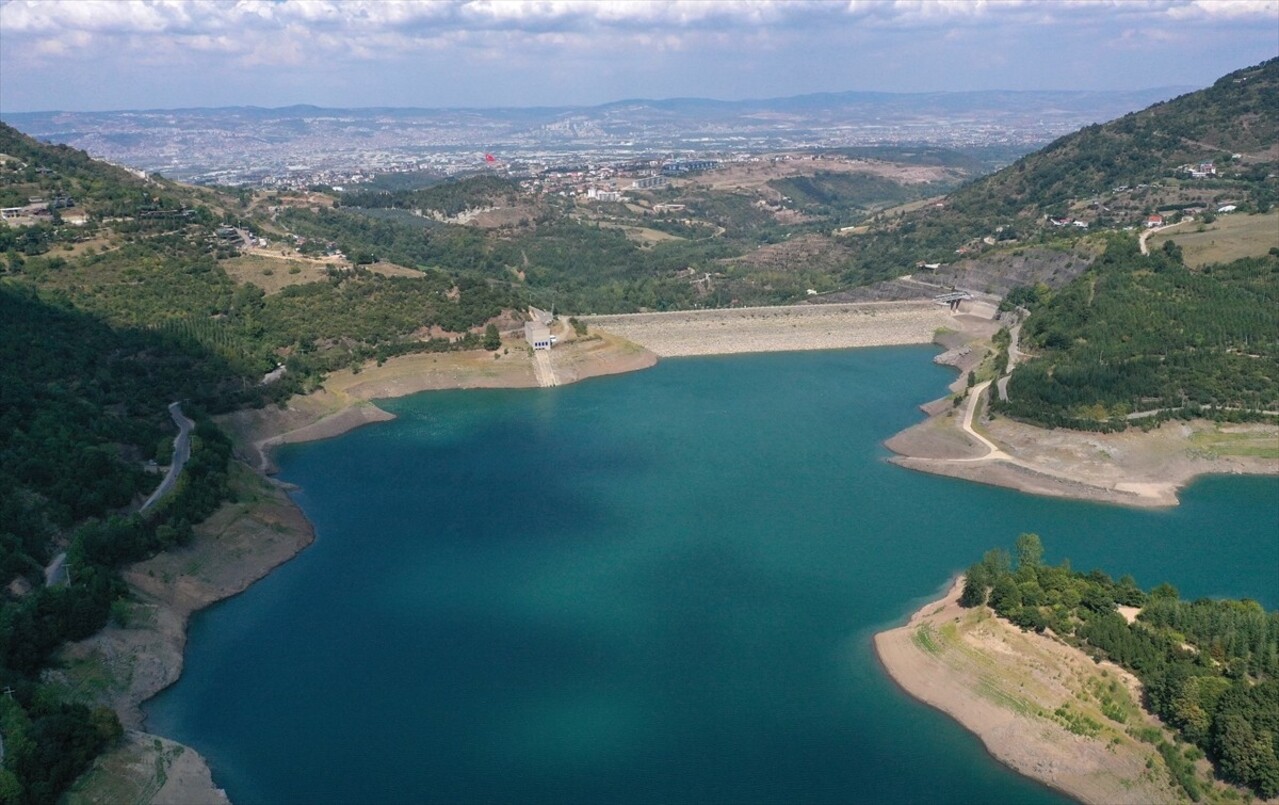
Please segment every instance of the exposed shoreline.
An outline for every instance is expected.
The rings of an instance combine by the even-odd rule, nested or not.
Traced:
[[[313,542],[313,527],[279,484],[264,478],[275,471],[270,452],[279,445],[331,438],[369,423],[394,419],[374,402],[429,390],[538,387],[540,378],[525,347],[519,341],[500,352],[431,353],[393,358],[382,365],[334,372],[318,392],[293,398],[286,406],[240,411],[217,419],[231,433],[246,479],[255,490],[249,503],[229,503],[199,528],[193,544],[128,568],[124,576],[138,599],[139,620],[127,628],[113,626],[65,650],[68,661],[103,668],[109,678],[91,697],[116,709],[129,732],[127,744],[103,757],[91,773],[111,777],[168,769],[155,802],[226,803],[202,757],[193,750],[142,731],[141,704],[178,680],[182,670],[187,624],[194,612],[236,595]],[[553,385],[650,368],[663,356],[725,354],[934,343],[955,347],[988,338],[995,328],[986,316],[957,315],[930,302],[817,305],[585,318],[591,335],[577,337],[566,327],[550,357]],[[1045,494],[1096,500],[1108,499],[1086,480],[1070,484],[1056,475],[1057,490],[1046,489],[1030,470],[971,459],[982,448],[948,420],[949,403],[924,407],[933,416],[887,441],[902,466]],[[1241,471],[1198,465],[1181,483],[1206,472]],[[1274,462],[1252,471],[1279,472],[1279,460]],[[965,372],[973,358],[951,362]],[[157,781],[150,777],[135,782],[140,789]],[[1132,492],[1114,501],[1132,504]]]
[[[226,805],[226,793],[217,788],[205,759],[190,747],[146,731],[141,705],[180,679],[183,669],[188,623],[195,612],[239,594],[312,543],[315,535],[311,524],[280,487],[237,462],[231,475],[238,501],[226,504],[196,528],[191,543],[127,567],[122,574],[133,596],[126,625],[113,623],[86,640],[68,644],[60,654],[66,670],[57,673],[74,696],[113,708],[126,729],[125,743],[100,757],[68,794],[69,803],[95,802],[107,790],[109,799],[190,805]]]
[[[1206,420],[1169,421],[1148,432],[1097,433],[1046,429],[1004,418],[970,417],[982,394],[974,394],[957,410],[945,398],[923,407],[930,417],[884,441],[895,454],[890,462],[911,469],[1046,496],[1147,508],[1179,506],[1178,492],[1201,476],[1217,474],[1279,475],[1279,458],[1272,457],[1279,446],[1279,426],[1261,423],[1218,423]]]
[[[908,345],[933,343],[939,329],[969,326],[945,307],[929,301],[787,306],[580,317],[590,333],[580,338],[565,326],[558,331],[561,343],[549,352],[556,385],[649,368],[665,357]],[[481,388],[531,388],[540,385],[531,359],[519,343],[507,352],[432,353],[389,359],[382,367],[367,366],[357,373],[347,369],[331,374],[321,391],[291,399],[286,407],[241,411],[217,419],[233,435],[239,457],[266,474],[276,471],[269,454],[280,445],[331,438],[367,424],[395,418],[377,406],[375,400],[399,397],[430,390]]]
[[[1139,700],[1140,683],[1124,670],[1108,662],[1097,663],[1085,654],[1048,636],[1023,632],[983,609],[965,610],[957,605],[963,582],[960,576],[942,599],[928,602],[911,615],[907,623],[874,635],[875,653],[885,672],[904,693],[942,712],[978,737],[992,757],[1015,771],[1083,802],[1134,803],[1177,801],[1154,747],[1131,738],[1123,725],[1109,720],[1089,694],[1090,686],[1115,682],[1124,686],[1135,700]],[[1054,714],[1062,705],[1083,712],[1104,725],[1098,735],[1090,737],[1074,733]],[[1153,763],[1162,773],[1150,776],[1147,762]],[[1144,723],[1157,727],[1158,722],[1146,715]]]

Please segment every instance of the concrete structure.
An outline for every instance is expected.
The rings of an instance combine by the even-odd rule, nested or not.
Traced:
[[[972,300],[974,297],[970,292],[962,290],[957,290],[953,292],[934,296],[934,300],[937,304],[948,306],[951,311],[957,311],[961,302]]]
[[[536,350],[549,350],[552,346],[553,338],[547,325],[537,321],[531,321],[524,324],[525,339]]]

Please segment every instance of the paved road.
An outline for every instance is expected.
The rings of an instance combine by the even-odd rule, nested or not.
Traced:
[[[181,471],[190,456],[190,435],[195,423],[183,414],[179,402],[169,404],[169,412],[179,430],[179,435],[175,437],[173,457],[165,477],[157,488],[142,505],[139,511],[146,511],[173,488]],[[66,553],[62,552],[56,555],[44,570],[45,586],[51,587],[69,583],[69,574],[66,564]]]
[[[51,563],[44,568],[45,586],[50,587],[67,583],[68,574],[65,565],[66,553],[62,552],[53,557]]]
[[[169,412],[180,432],[175,439],[172,460],[164,479],[142,505],[139,511],[145,511],[173,489],[182,470],[190,455],[190,435],[195,423],[183,414],[179,401],[169,404]]]

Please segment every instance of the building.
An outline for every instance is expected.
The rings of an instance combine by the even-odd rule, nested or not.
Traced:
[[[719,162],[714,160],[690,160],[676,160],[665,163],[662,168],[662,173],[669,175],[682,174],[695,171],[708,170],[718,167]]]
[[[1164,225],[1164,219],[1162,215],[1156,214],[1152,214],[1146,219],[1145,226],[1149,228],[1159,227]]]
[[[632,189],[652,189],[664,187],[668,181],[666,177],[658,175],[653,176],[648,176],[637,179],[631,185]]]
[[[537,321],[531,321],[525,323],[524,327],[525,337],[528,343],[532,346],[534,350],[549,350],[553,343],[553,338],[547,325]]]

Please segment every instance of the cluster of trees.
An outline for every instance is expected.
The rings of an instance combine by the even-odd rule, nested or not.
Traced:
[[[5,759],[0,775],[0,802],[51,803],[121,731],[111,711],[68,704],[40,680],[40,672],[63,641],[88,637],[107,623],[113,603],[128,593],[117,568],[187,539],[193,527],[228,497],[229,441],[200,412],[199,402],[228,407],[253,399],[229,363],[194,344],[158,331],[115,327],[72,306],[64,296],[13,283],[0,284],[0,585],[18,590],[0,597],[0,688],[10,688],[13,696],[0,698],[0,722],[5,734]],[[166,405],[183,398],[199,423],[193,438],[193,453],[175,492],[145,516],[123,514],[157,483],[157,476],[142,471],[146,459],[166,461],[174,433]],[[74,584],[44,587],[43,569],[53,556],[55,539],[65,545]]]
[[[835,219],[833,223],[853,220],[871,209],[893,206],[930,195],[938,195],[951,188],[954,184],[904,184],[885,177],[866,174],[822,171],[810,176],[801,176],[770,180],[769,186],[791,200],[792,204],[805,214]]]
[[[348,191],[341,196],[341,203],[346,206],[369,208],[392,208],[408,210],[420,210],[426,213],[437,212],[445,216],[455,216],[467,210],[496,206],[513,206],[520,192],[518,183],[513,180],[490,175],[482,175],[460,180],[454,180],[434,185],[423,189],[395,190]]]
[[[994,549],[968,570],[960,603],[968,607],[987,605],[1019,627],[1041,631],[1050,629],[1058,636],[1116,662],[1135,673],[1143,682],[1147,707],[1213,760],[1222,779],[1248,787],[1264,798],[1279,796],[1279,612],[1266,612],[1256,601],[1207,600],[1185,601],[1166,583],[1146,593],[1128,575],[1116,581],[1100,571],[1076,573],[1067,562],[1055,567],[1044,564],[1042,543],[1036,534],[1024,534],[1017,539],[1015,564],[1007,551]],[[1192,799],[1198,801],[1203,794],[1190,766],[1170,763],[1170,771]],[[1115,608],[1122,605],[1142,608],[1131,625]]]
[[[61,643],[90,637],[108,623],[114,604],[129,595],[118,568],[190,539],[193,523],[198,523],[231,496],[226,476],[232,450],[228,439],[201,414],[192,442],[192,453],[175,492],[146,514],[116,515],[86,521],[73,530],[66,560],[75,570],[70,584],[53,587],[40,586],[22,598],[0,602],[0,682],[13,696],[0,704],[0,723],[5,733],[5,759],[0,775],[0,801],[34,805],[52,804],[101,752],[119,739],[123,731],[113,711],[60,701],[56,692],[40,681],[40,673]]]
[[[1194,272],[1183,265],[1175,247],[1142,257],[1131,239],[1115,239],[1087,272],[1053,294],[1043,289],[1016,294],[1018,302],[1034,311],[1022,330],[1022,340],[1037,357],[1018,366],[1009,382],[1009,402],[995,404],[994,410],[1043,425],[1098,429],[1121,429],[1129,425],[1128,415],[1151,411],[1150,423],[1172,416],[1190,415],[1243,419],[1279,409],[1279,255],[1244,259]]]

